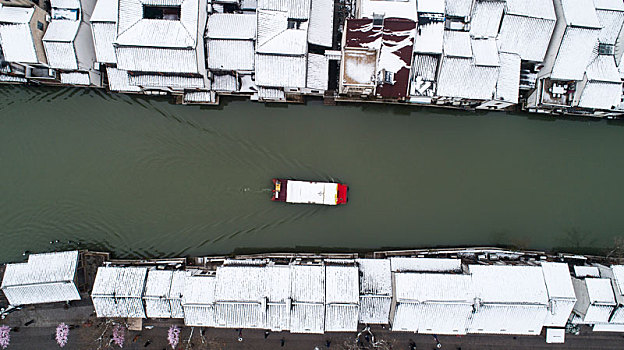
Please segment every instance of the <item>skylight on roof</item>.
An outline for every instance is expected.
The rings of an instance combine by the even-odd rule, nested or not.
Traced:
[[[181,12],[181,6],[163,6],[147,5],[143,4],[143,19],[151,19],[168,20],[179,21]]]

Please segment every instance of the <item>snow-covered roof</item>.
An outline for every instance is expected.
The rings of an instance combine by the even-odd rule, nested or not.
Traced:
[[[438,21],[425,23],[418,23],[418,28],[414,45],[414,52],[421,53],[441,54],[443,49],[444,29],[444,22]]]
[[[375,324],[389,324],[389,316],[392,299],[390,296],[368,295],[363,295],[360,297],[359,312],[359,319],[360,323]]]
[[[621,294],[624,295],[624,265],[612,265],[611,267],[613,274],[614,280]]]
[[[199,91],[190,91],[184,93],[184,102],[191,103],[211,103],[215,102],[215,96],[214,92],[209,91],[205,90]]]
[[[208,68],[214,70],[226,70],[224,71],[239,70],[250,71],[254,70],[254,42],[251,40],[221,40],[209,39],[207,42],[207,56]]]
[[[385,82],[386,77],[382,73],[392,73],[393,84],[379,83],[376,93],[386,98],[402,98],[407,95],[410,75],[413,47],[416,34],[416,24],[413,20],[399,19],[385,19],[383,25],[382,40],[377,64],[378,76],[382,76]]]
[[[587,290],[590,303],[593,304],[616,305],[615,298],[612,286],[610,279],[602,278],[585,278],[585,283],[587,287]]]
[[[294,302],[325,303],[325,267],[317,265],[292,265],[290,269],[291,273],[291,297]]]
[[[611,109],[618,106],[620,104],[622,95],[622,82],[610,82],[598,80],[590,80],[585,84],[578,103],[579,107],[601,109]],[[587,76],[589,77],[590,73],[588,68]],[[619,73],[614,77],[619,78]],[[608,57],[612,59],[612,56],[604,56]],[[600,74],[595,72],[594,72],[591,74]]]
[[[12,62],[37,63],[38,59],[32,34],[29,24],[31,18],[34,12],[34,8],[28,8],[5,6],[0,7],[0,45],[3,50],[5,60]]]
[[[564,263],[550,262],[541,262],[542,270],[548,294],[550,299],[556,298],[571,299],[576,300],[569,269],[568,264]]]
[[[311,4],[311,0],[291,0],[287,1],[281,0],[258,0],[257,8],[265,10],[283,11],[287,12],[288,18],[297,19],[309,19],[310,15]]]
[[[125,70],[121,70],[116,68],[106,67],[106,71],[108,79],[108,86],[109,90],[113,91],[128,92],[137,92],[141,89],[137,86],[130,85],[129,73]]]
[[[446,6],[446,12],[447,16],[460,17],[465,17],[470,16],[474,0],[457,0],[453,1],[446,1],[445,8]]]
[[[204,88],[204,78],[197,76],[192,76],[169,74],[170,75],[156,74],[131,74],[129,77],[129,81],[131,85],[139,86],[145,88],[158,88],[165,87],[177,89],[187,88],[189,89]]]
[[[386,18],[401,18],[413,20],[417,20],[417,8],[415,0],[394,1],[376,0],[362,0],[360,3],[359,13],[361,18],[373,18],[373,15],[382,15]]]
[[[267,303],[266,318],[265,328],[275,331],[289,330],[290,326],[290,320],[291,304],[285,303]]]
[[[476,66],[471,58],[444,57],[441,63],[438,84],[437,95],[441,96],[483,100],[490,100],[494,94],[498,77],[498,67]]]
[[[445,30],[444,33],[444,42],[443,47],[445,56],[463,57],[468,58],[472,57],[472,53],[470,33],[461,31],[453,31]]]
[[[171,307],[168,298],[169,293],[173,276],[173,271],[169,270],[149,270],[143,296],[146,309],[146,316],[149,318],[171,318]]]
[[[212,80],[212,90],[216,91],[220,91],[229,92],[237,91],[237,80],[235,75],[231,74],[214,74]]]
[[[472,50],[474,57],[474,61],[475,65],[482,66],[500,66],[498,50],[496,43],[496,39],[492,38],[488,38],[486,39],[472,39],[471,42],[472,46]]]
[[[338,185],[334,183],[311,182],[303,181],[294,181],[288,181],[287,188],[286,201],[290,203],[312,203],[319,204],[334,205],[337,203]],[[275,85],[264,83],[257,75],[256,80],[259,85],[280,86],[301,86],[297,85],[279,84]]]
[[[519,93],[521,59],[519,55],[510,53],[503,53],[502,51],[499,55],[500,66],[499,70],[495,96],[496,99],[507,101],[513,103],[518,103]]]
[[[257,53],[268,54],[291,55],[304,55],[307,50],[307,31],[302,29],[288,29],[284,28],[284,30],[280,32],[273,37],[261,43],[259,41],[256,50]]]
[[[328,47],[332,47],[333,38],[334,0],[312,0],[308,32],[308,42],[312,44]]]
[[[544,324],[547,312],[546,306],[542,305],[516,305],[512,304],[502,305],[496,305],[486,304],[478,306],[477,310],[472,316],[469,322],[468,333],[495,334],[539,335]]]
[[[197,73],[197,58],[195,50],[179,49],[168,49],[151,47],[121,46],[116,48],[117,64],[119,69],[134,71],[159,72],[168,73]]]
[[[91,295],[96,312],[98,317],[119,317],[142,318],[146,317],[142,299],[142,295],[145,283],[147,272],[147,268],[137,267],[99,267],[96,276]]]
[[[390,259],[391,268],[392,272],[461,272],[462,266],[461,259],[433,258],[414,258],[392,257]]]
[[[199,0],[168,0],[165,2],[154,2],[151,0],[119,0],[119,14],[117,43],[121,45],[153,47],[187,48],[196,46],[197,41],[197,33],[199,14]],[[156,4],[170,6],[180,6],[180,20],[168,20],[148,19],[144,18],[143,6]]]
[[[402,303],[397,306],[392,324],[392,331],[407,331],[428,334],[447,334],[459,335],[466,334],[466,330],[473,308],[472,304],[466,303]]]
[[[387,295],[391,295],[392,293],[391,271],[390,266],[390,260],[386,259],[357,259],[357,263],[360,271],[360,294]]]
[[[325,305],[321,304],[297,303],[291,307],[290,322],[290,333],[311,333],[320,334],[324,333],[325,311]]]
[[[414,77],[420,77],[427,81],[436,81],[436,74],[439,60],[437,56],[431,55],[420,55],[416,54],[418,55],[414,55],[414,61],[412,67],[414,73]]]
[[[620,10],[605,10],[596,8],[596,14],[602,28],[598,37],[598,41],[605,44],[615,45],[615,43],[622,28],[622,24],[624,23],[624,11]],[[620,2],[621,5],[624,6],[624,2]]]
[[[61,82],[62,84],[77,85],[90,85],[91,82],[89,73],[83,72],[70,72],[64,73],[60,73]]]
[[[80,1],[78,0],[50,0],[51,6],[51,7],[56,8],[64,8],[75,9],[80,8]]]
[[[76,20],[77,21],[67,20],[52,20],[48,26],[45,33],[43,37],[43,42],[49,41],[68,42],[72,42],[76,36],[79,27],[81,22]]]
[[[565,22],[568,26],[584,27],[589,28],[595,28],[600,29],[601,27],[596,14],[596,9],[593,1],[577,0],[561,0],[563,14]]]
[[[66,70],[78,69],[78,62],[73,42],[51,41],[44,40],[43,45],[45,49],[48,65],[53,68],[60,69],[68,69]],[[52,27],[52,23],[51,25],[48,27]]]
[[[214,326],[214,306],[215,300],[214,296],[216,278],[213,276],[201,276],[199,275],[193,276],[188,271],[185,280],[184,294],[182,303],[184,311],[184,324],[190,326]]]
[[[116,63],[116,59],[115,50],[113,44],[116,37],[116,24],[112,22],[92,22],[91,24],[96,58],[98,62],[107,63]]]
[[[261,303],[231,303],[233,302],[223,303],[217,302],[214,307],[215,321],[215,326],[225,328],[264,328],[264,320],[266,316],[266,311]]]
[[[345,304],[357,304],[359,299],[359,274],[357,266],[326,266],[326,293],[325,302],[328,304],[334,303]]]
[[[624,11],[624,2],[617,0],[594,0],[594,5],[596,9],[618,11]]]
[[[112,22],[116,23],[118,18],[119,0],[97,0],[96,4],[90,19],[91,23],[96,22]]]
[[[355,332],[357,331],[359,311],[358,305],[352,304],[327,304],[325,310],[325,332]]]
[[[545,305],[548,303],[548,296],[544,279],[544,276],[540,267],[529,266],[471,265],[469,266],[477,297],[484,303],[504,303],[540,304]]]
[[[567,27],[556,57],[554,63],[551,74],[551,79],[566,80],[582,80],[585,70],[589,63],[592,57],[594,48],[597,42],[600,29],[593,29],[578,27]]]
[[[317,89],[323,91],[328,90],[329,74],[329,62],[325,55],[313,54],[311,52],[308,56],[308,63],[307,76],[306,87],[313,89]]]
[[[608,55],[596,55],[587,67],[586,74],[588,80],[592,81],[596,81],[617,83],[621,83],[618,70],[616,66],[614,56]]]
[[[501,1],[481,1],[477,0],[474,5],[472,15],[470,31],[471,36],[476,37],[495,37],[498,33],[501,20],[505,6],[505,2]]]
[[[284,101],[285,99],[285,93],[283,89],[284,88],[268,88],[260,86],[256,88],[258,88],[258,96],[261,100],[276,101]]]
[[[554,21],[556,18],[553,1],[547,0],[506,0],[506,16],[511,14],[528,17],[546,19]]]
[[[555,26],[555,20],[550,18],[546,19],[530,16],[518,15],[507,13],[503,18],[498,38],[501,51],[519,54],[521,58],[525,60],[539,62],[543,61]],[[553,2],[549,2],[551,9]],[[511,2],[507,2],[508,6]]]
[[[394,273],[395,287],[395,296],[398,302],[412,302],[416,303],[431,302],[459,302],[472,303],[475,296],[470,275],[454,274],[416,273]]]
[[[417,0],[417,11],[420,13],[426,13],[445,14],[445,0]]]
[[[574,268],[574,272],[576,277],[580,278],[585,277],[600,277],[600,273],[597,267],[593,266],[576,266],[575,264]]]
[[[27,263],[7,264],[2,281],[1,288],[11,305],[23,305],[75,300],[80,300],[80,296],[74,282],[74,278],[78,261],[78,251],[37,254],[31,254]]]
[[[214,39],[229,39],[254,40],[256,36],[257,18],[255,13],[251,14],[247,13],[238,14],[230,13],[214,13],[208,17],[206,29],[206,37]]]
[[[266,291],[266,273],[264,267],[252,266],[223,266],[217,268],[217,279],[215,297],[217,301],[247,302],[259,302],[264,298]]]

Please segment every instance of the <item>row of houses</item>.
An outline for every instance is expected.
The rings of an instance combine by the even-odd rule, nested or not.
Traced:
[[[195,267],[132,266],[110,263],[98,268],[90,296],[97,316],[111,318],[165,318],[182,319],[185,325],[237,329],[247,328],[296,333],[356,332],[361,324],[389,325],[392,331],[428,334],[493,334],[540,335],[545,327],[550,332],[563,333],[567,324],[592,324],[595,331],[624,331],[624,265],[571,266],[566,263],[542,261],[521,265],[499,264],[466,264],[460,259],[391,257],[372,259],[296,259],[289,262],[271,259],[225,259],[210,269]],[[27,263],[7,264],[1,288],[10,303],[14,306],[81,299],[74,281],[78,251],[30,255]]]
[[[483,109],[506,109],[519,107],[531,112],[579,114],[610,117],[624,113],[622,101],[624,1],[620,0],[411,0],[404,1],[356,0],[350,13],[344,9],[348,1],[316,0],[166,0],[52,0],[50,7],[27,0],[0,0],[0,82],[27,82],[105,87],[114,92],[174,95],[181,103],[217,103],[219,95],[242,95],[258,101],[286,101],[301,102],[304,95],[328,96],[342,101],[368,101],[438,105]]]

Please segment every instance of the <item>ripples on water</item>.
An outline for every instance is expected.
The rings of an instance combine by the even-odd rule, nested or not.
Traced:
[[[266,107],[255,103],[233,101],[224,107],[172,106],[165,98],[110,94],[96,89],[0,87],[0,159],[3,165],[0,171],[0,234],[3,240],[0,261],[19,259],[23,251],[81,248],[111,251],[120,257],[148,257],[228,253],[241,248],[275,249],[301,247],[337,247],[366,248],[508,243],[537,249],[557,245],[608,245],[613,236],[624,233],[624,221],[614,208],[624,205],[624,193],[618,184],[624,173],[624,164],[618,150],[624,149],[624,129],[602,122],[540,121],[500,113],[476,114],[382,106],[351,106],[325,107],[315,102],[305,106]],[[270,202],[271,178],[278,176],[349,183],[349,204],[335,208]],[[569,231],[574,229],[583,232],[571,244]]]

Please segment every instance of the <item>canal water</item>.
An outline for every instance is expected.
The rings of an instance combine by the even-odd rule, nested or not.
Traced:
[[[324,106],[320,103],[266,106],[245,101],[230,101],[218,108],[173,105],[163,98],[132,97],[95,90],[1,87],[0,98],[0,262],[20,259],[24,251],[44,251],[79,247],[112,251],[118,258],[215,254],[246,251],[363,249],[503,244],[527,248],[578,247],[609,247],[616,236],[624,235],[624,125],[605,121],[546,119],[520,114],[482,113],[376,105]],[[270,202],[272,177],[278,177],[345,182],[350,186],[348,205],[337,207],[294,205]]]

